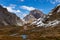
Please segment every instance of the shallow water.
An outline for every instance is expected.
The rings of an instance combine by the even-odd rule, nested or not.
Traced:
[[[27,35],[21,35],[22,38],[25,39],[27,38]]]

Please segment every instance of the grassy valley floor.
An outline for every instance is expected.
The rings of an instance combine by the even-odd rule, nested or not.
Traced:
[[[23,26],[19,27],[15,26],[6,26],[4,27],[0,27],[0,40],[60,40],[60,26],[50,27],[40,27],[30,26],[26,26],[28,27],[27,30],[24,30]],[[25,37],[21,36],[24,35],[25,35]]]

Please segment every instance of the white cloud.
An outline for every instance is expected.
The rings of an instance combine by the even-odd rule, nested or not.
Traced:
[[[1,5],[5,8],[7,8],[8,11],[14,13],[19,17],[20,17],[22,13],[21,10],[17,9],[19,10],[15,10],[16,6],[15,8],[15,5],[12,5],[12,4],[8,6]]]
[[[24,18],[27,14],[22,12],[19,10],[14,10],[15,6],[11,6],[13,5],[9,6],[5,6],[3,7],[7,8],[8,11],[11,12],[15,13],[16,15],[22,19],[23,19],[23,16]]]
[[[52,4],[55,4],[57,2],[53,2],[51,1]]]
[[[13,10],[13,8],[11,7],[6,7],[9,12],[13,12],[16,13],[20,11],[18,10]]]
[[[36,9],[33,7],[25,6],[21,6],[20,8],[30,11]]]
[[[5,9],[6,7],[8,11],[14,13],[19,17],[20,17],[22,20],[24,16],[25,17],[27,14],[27,12],[22,12],[22,11],[18,9],[19,10],[15,10],[16,6],[15,8],[16,5],[11,4],[8,6],[2,5]]]
[[[9,12],[17,13],[20,13],[22,11],[18,10],[14,10],[15,6],[13,5],[9,5],[11,6],[3,6],[5,9],[6,7]]]
[[[60,3],[60,0],[46,0],[53,4]]]
[[[27,14],[25,14],[27,13],[23,14],[24,18]]]
[[[20,0],[22,2],[25,0]]]
[[[60,2],[60,0],[56,0],[56,2]]]
[[[60,0],[55,0],[50,2],[53,4],[60,3]]]

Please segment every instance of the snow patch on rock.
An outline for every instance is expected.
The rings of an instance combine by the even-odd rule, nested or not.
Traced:
[[[60,12],[60,8],[59,8],[57,12]]]
[[[52,13],[51,13],[47,15],[52,15]]]
[[[33,24],[37,25],[37,27],[41,27],[41,26],[46,27],[53,26],[51,27],[55,26],[60,23],[60,21],[56,20],[52,21],[50,21],[46,24],[41,21],[45,20],[43,18],[39,18],[38,20],[32,23]]]

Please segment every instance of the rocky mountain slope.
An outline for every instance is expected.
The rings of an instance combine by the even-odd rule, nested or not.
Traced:
[[[0,25],[15,25],[20,26],[24,23],[22,21],[18,16],[17,18],[16,14],[9,12],[8,11],[5,7],[4,9],[0,4]]]
[[[36,20],[40,18],[43,18],[45,14],[42,14],[44,13],[40,11],[35,9],[35,10],[30,11],[30,13],[26,16],[24,18],[25,21],[29,23],[31,23]]]
[[[55,25],[60,24],[60,5],[58,6],[56,6],[53,10],[52,8],[51,12],[48,12],[50,13],[43,18],[40,18],[32,23],[32,24],[40,26],[48,27],[49,26],[57,26]]]
[[[60,18],[59,14],[60,16],[60,11],[58,13],[57,11],[60,10],[60,9],[59,10],[60,6],[55,7],[48,15],[47,15],[43,17],[38,19],[35,21],[30,25],[31,24],[26,24],[23,26],[10,26],[9,28],[9,25],[4,27],[0,27],[0,40],[60,40]],[[54,11],[55,9],[56,11]],[[34,24],[34,25],[33,26],[33,24]]]

